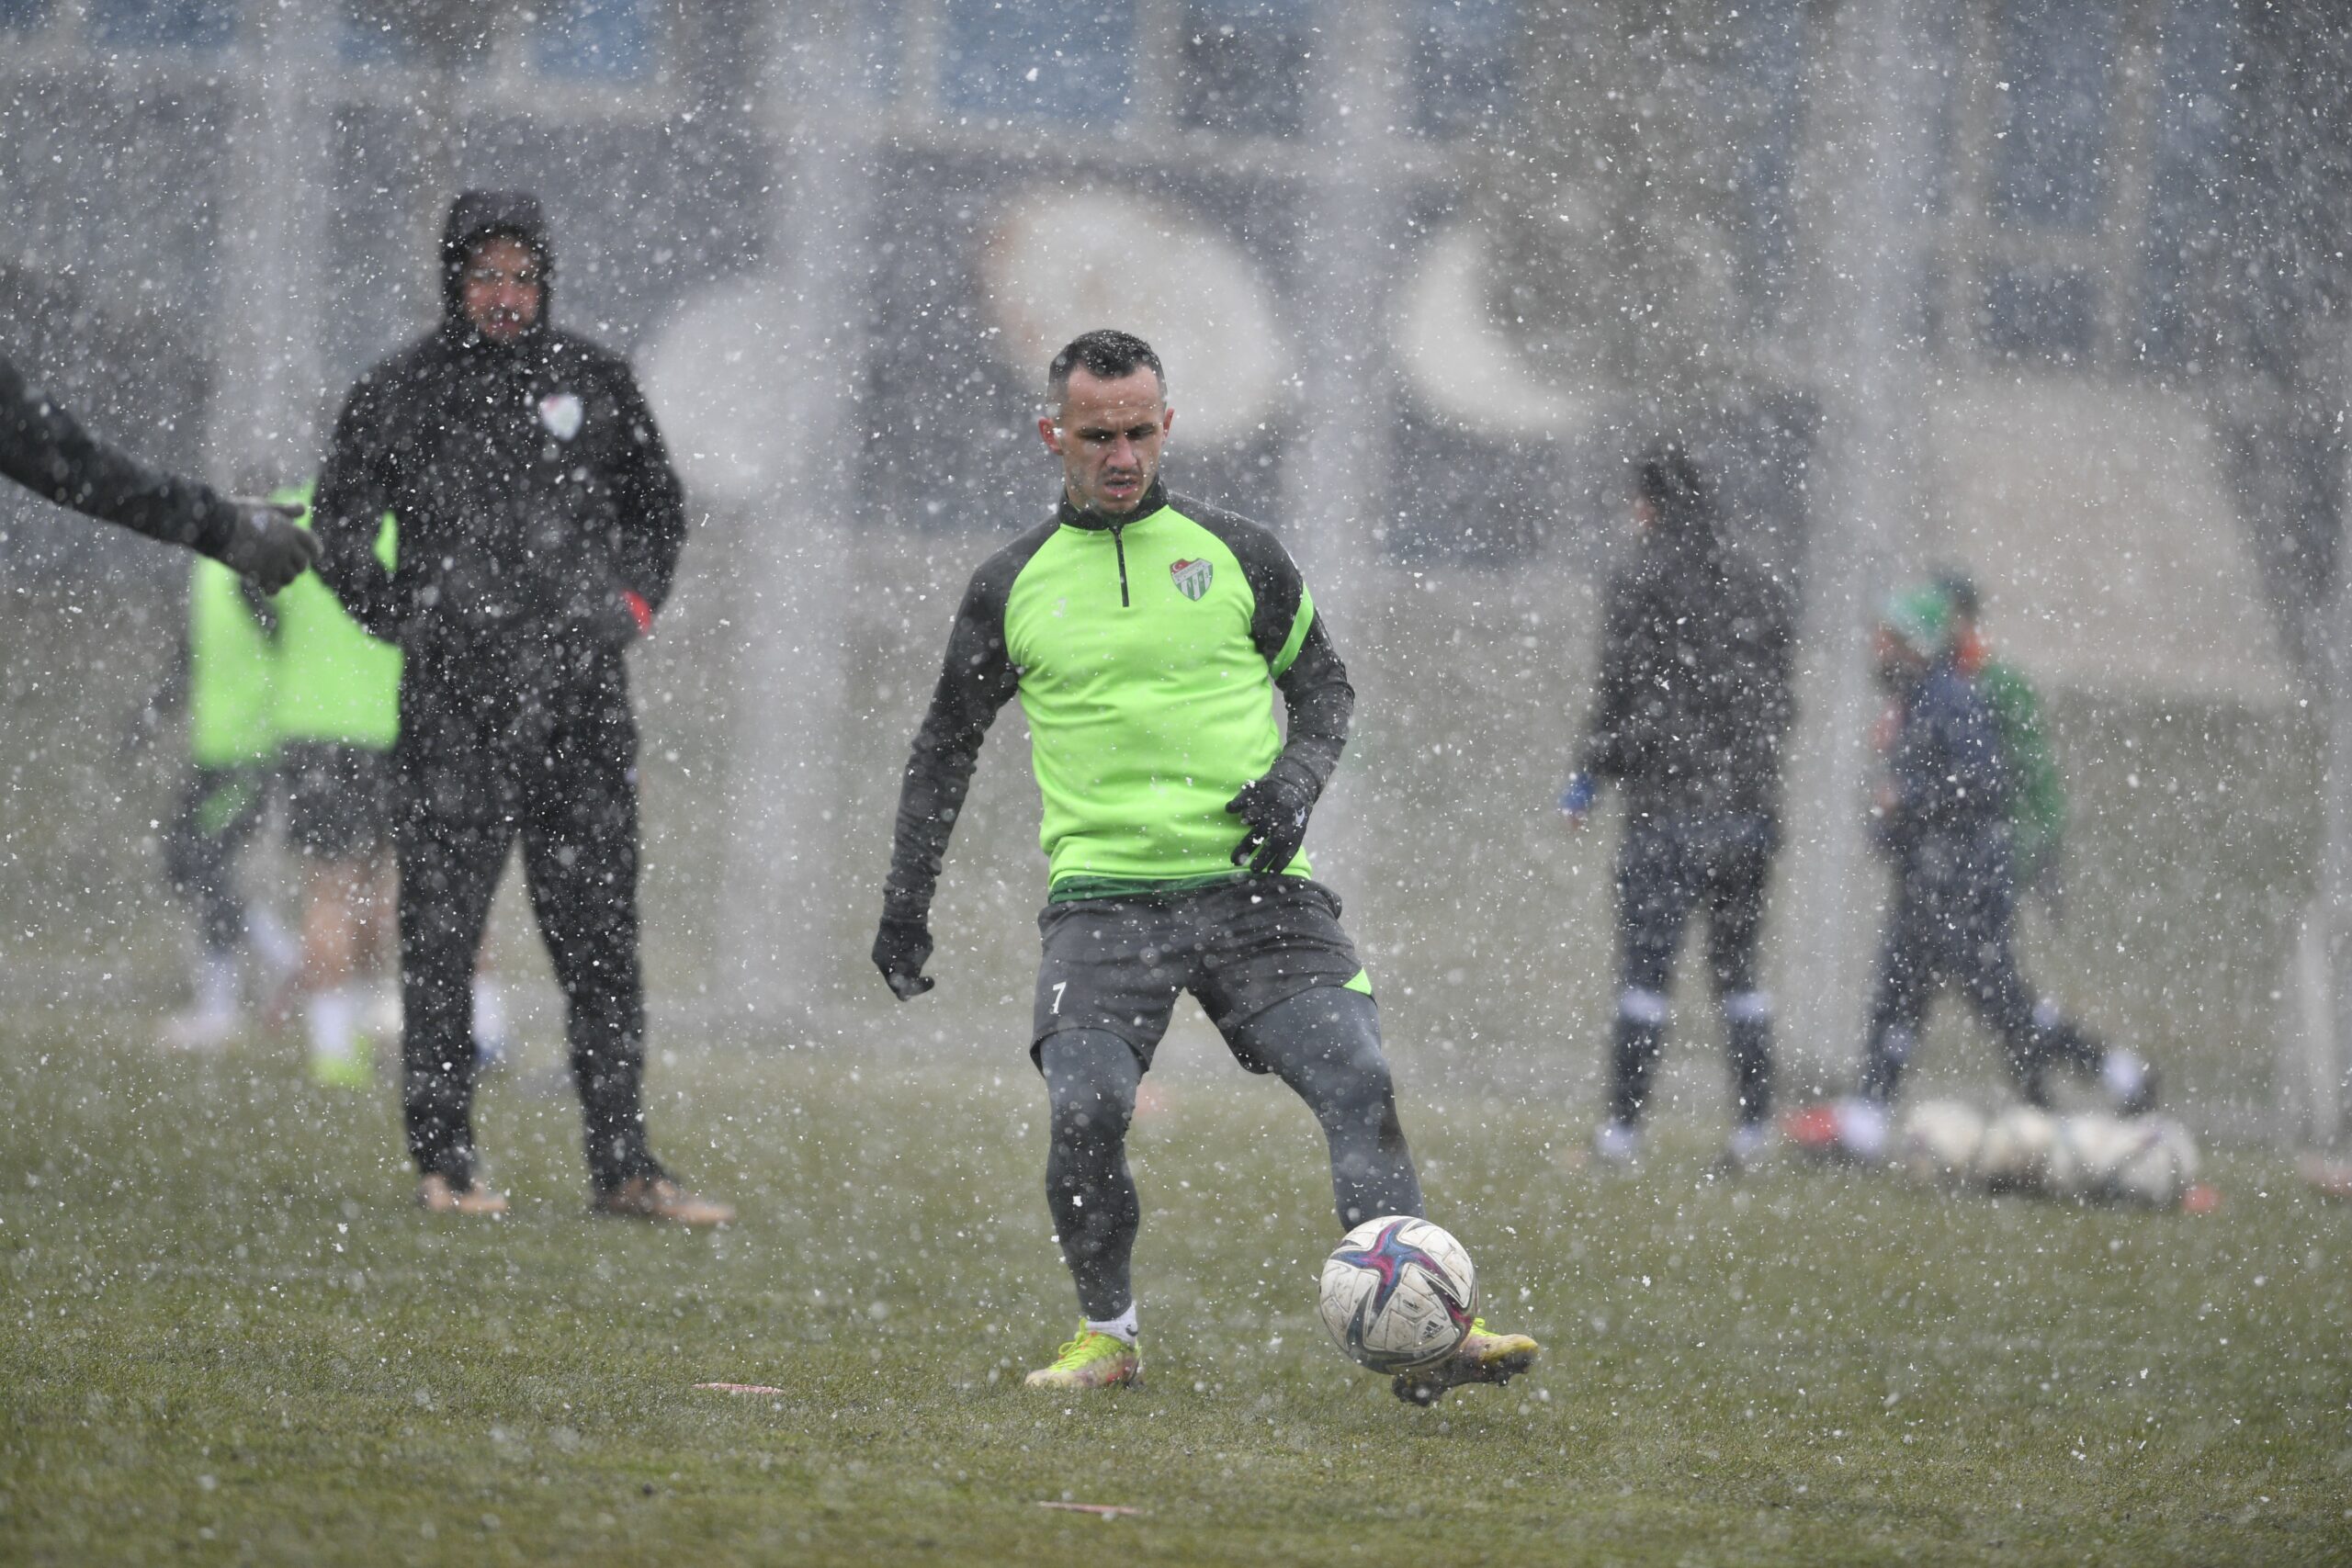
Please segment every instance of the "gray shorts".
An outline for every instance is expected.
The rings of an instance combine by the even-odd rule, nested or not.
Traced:
[[[1045,1038],[1065,1030],[1104,1030],[1127,1041],[1147,1070],[1181,991],[1191,991],[1230,1045],[1235,1029],[1268,1008],[1319,986],[1371,991],[1363,967],[1340,923],[1340,902],[1332,891],[1305,877],[1264,876],[1167,896],[1123,896],[1048,905],[1039,917],[1043,953],[1035,1001],[1032,1056]],[[1236,1046],[1236,1058],[1250,1071],[1268,1070]]]

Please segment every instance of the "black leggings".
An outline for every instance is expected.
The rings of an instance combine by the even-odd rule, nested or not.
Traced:
[[[1314,1112],[1328,1139],[1337,1213],[1344,1228],[1386,1214],[1423,1214],[1422,1197],[1396,1111],[1391,1076],[1381,1051],[1376,1006],[1365,994],[1319,987],[1269,1008],[1235,1029],[1230,1043],[1243,1058],[1261,1064],[1295,1090]],[[1085,1316],[1097,1322],[1115,1318],[1131,1304],[1130,1261],[1141,1212],[1124,1149],[1143,1068],[1132,1045],[1107,1030],[1057,1032],[1041,1042],[1037,1054],[1051,1101],[1051,1137],[1046,1176],[1047,1200]]]
[[[2001,1043],[2012,1076],[2028,1102],[2047,1106],[2053,1067],[2090,1078],[2098,1075],[2107,1055],[2102,1043],[2045,1002],[2038,1006],[2014,956],[2015,902],[2006,831],[1926,841],[1914,847],[1902,868],[1882,951],[1865,1046],[1860,1093],[1882,1103],[1894,1099],[1937,988],[1954,987]]]
[[[198,766],[187,776],[178,807],[164,837],[165,869],[174,890],[188,901],[198,913],[204,947],[217,953],[241,947],[247,935],[247,910],[235,878],[235,860],[253,840],[267,808],[269,777],[262,768],[220,769]]]

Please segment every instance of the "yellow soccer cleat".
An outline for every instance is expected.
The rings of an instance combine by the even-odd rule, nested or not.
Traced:
[[[1076,1337],[1061,1346],[1052,1365],[1029,1372],[1023,1381],[1026,1387],[1054,1390],[1080,1390],[1133,1386],[1139,1379],[1141,1364],[1138,1348],[1113,1335],[1082,1327]]]
[[[340,1055],[314,1051],[309,1058],[310,1079],[317,1086],[329,1089],[365,1089],[372,1087],[374,1080],[372,1055],[368,1042],[364,1037],[356,1042],[351,1052]]]
[[[1475,1319],[1470,1333],[1452,1355],[1430,1367],[1396,1376],[1392,1385],[1398,1399],[1424,1406],[1435,1404],[1449,1388],[1470,1383],[1500,1384],[1531,1369],[1541,1349],[1535,1341],[1524,1335],[1490,1333],[1482,1318]]]

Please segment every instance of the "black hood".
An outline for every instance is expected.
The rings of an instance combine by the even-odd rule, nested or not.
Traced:
[[[1692,460],[1679,439],[1668,439],[1654,445],[1636,463],[1634,492],[1650,504],[1654,515],[1644,534],[1644,558],[1675,563],[1678,569],[1695,558],[1716,559],[1724,552],[1724,540],[1717,494],[1710,474]]]
[[[541,271],[541,305],[533,333],[546,328],[551,316],[555,265],[540,200],[527,192],[469,190],[459,195],[452,204],[444,229],[441,250],[444,320],[447,326],[470,330],[462,303],[462,275],[472,252],[483,240],[495,236],[515,239],[533,251]]]

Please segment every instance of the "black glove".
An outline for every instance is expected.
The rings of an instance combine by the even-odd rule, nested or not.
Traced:
[[[314,565],[320,551],[315,536],[291,520],[301,515],[302,507],[281,503],[233,502],[243,513],[238,526],[234,528],[220,557],[222,564],[254,580],[265,592],[275,593]]]
[[[1232,862],[1259,874],[1280,874],[1298,852],[1306,835],[1308,818],[1316,801],[1316,791],[1295,770],[1278,760],[1264,776],[1247,785],[1226,805],[1225,810],[1240,818],[1250,830],[1233,852]]]
[[[924,920],[884,916],[872,950],[872,958],[896,997],[903,1002],[932,989],[936,981],[921,972],[933,950],[933,940]]]

